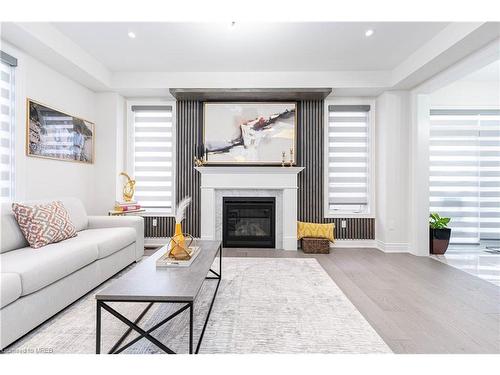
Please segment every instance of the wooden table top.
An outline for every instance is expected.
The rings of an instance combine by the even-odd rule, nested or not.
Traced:
[[[213,241],[197,240],[195,245],[200,247],[200,253],[189,267],[174,267],[162,268],[156,267],[156,260],[167,251],[166,246],[157,251],[147,259],[140,262],[132,269],[121,277],[111,282],[111,284],[96,294],[96,299],[106,301],[124,301],[147,302],[161,301],[166,302],[193,302],[197,295],[221,247],[221,241]]]

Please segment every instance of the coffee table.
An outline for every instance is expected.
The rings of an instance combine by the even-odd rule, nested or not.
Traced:
[[[194,353],[198,353],[212,309],[222,276],[222,249],[220,241],[213,241],[197,240],[196,245],[200,247],[200,252],[197,257],[189,267],[156,268],[156,260],[167,251],[166,247],[161,248],[147,259],[140,262],[130,271],[96,294],[97,307],[96,324],[96,355],[101,353],[101,309],[105,310],[128,326],[126,331],[107,353],[112,354],[118,354],[143,338],[148,340],[168,354],[176,354],[150,334],[184,311],[189,309],[189,354],[193,354],[193,310],[195,301],[205,280],[217,280],[217,285],[211,301],[201,334]],[[144,316],[155,303],[186,303],[179,310],[166,317],[157,324],[147,330],[142,329],[138,324]],[[149,303],[146,307],[133,322],[112,308],[107,302]],[[122,345],[124,341],[133,330],[140,335],[126,344]],[[219,268],[218,273],[210,268],[219,254]]]

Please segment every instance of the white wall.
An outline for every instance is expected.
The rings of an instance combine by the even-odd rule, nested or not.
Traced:
[[[386,91],[376,99],[376,176],[375,180],[376,190],[376,238],[378,247],[387,252],[408,252],[408,198],[409,132],[409,93],[405,91]]]
[[[418,90],[412,90],[410,100],[410,118],[409,125],[410,129],[408,155],[409,153],[409,166],[408,170],[409,180],[409,211],[408,215],[409,233],[409,250],[413,255],[425,256],[429,255],[429,172],[429,121],[430,101],[429,95],[419,93]]]
[[[473,81],[461,80],[446,86],[434,92],[430,96],[431,107],[442,106],[466,107],[468,108],[493,106],[494,107],[500,107],[500,87],[498,78],[486,81]]]
[[[53,198],[64,196],[75,196],[81,198],[88,208],[91,206],[94,165],[89,165],[78,163],[27,157],[25,149],[26,137],[26,98],[30,98],[49,106],[90,121],[95,122],[95,93],[50,68],[10,45],[2,42],[2,50],[18,59],[18,65],[15,71],[16,93],[16,152],[15,157],[16,169],[16,200],[23,200]]]
[[[106,214],[109,209],[111,209],[115,200],[120,197],[119,187],[121,183],[118,176],[119,172],[123,171],[124,165],[124,147],[125,141],[124,137],[125,125],[125,99],[116,93],[98,93],[96,97],[96,120],[99,125],[99,132],[96,131],[96,158],[94,174],[94,187],[92,203],[89,212],[93,214],[100,215]]]
[[[1,49],[19,60],[15,71],[16,89],[16,151],[15,155],[16,173],[16,200],[47,199],[71,196],[80,198],[84,203],[89,214],[104,214],[113,206],[119,184],[117,174],[123,169],[124,151],[125,102],[120,95],[112,93],[103,93],[97,94],[69,78],[61,74],[11,45],[2,41]],[[87,164],[27,157],[25,149],[26,137],[26,98],[30,98],[52,107],[95,123],[95,157],[94,164]]]

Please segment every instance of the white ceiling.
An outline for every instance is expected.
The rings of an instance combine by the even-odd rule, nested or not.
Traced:
[[[448,25],[448,23],[414,22],[381,23],[351,22],[311,23],[238,23],[232,28],[230,24],[200,23],[79,23],[52,23],[57,29],[112,71],[135,72],[195,72],[238,71],[242,72],[277,71],[324,71],[347,70],[353,71],[390,70],[394,68]],[[369,39],[364,34],[368,28],[376,31]],[[136,39],[130,39],[127,35],[130,30],[136,34]]]

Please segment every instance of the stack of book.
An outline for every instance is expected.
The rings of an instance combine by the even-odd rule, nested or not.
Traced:
[[[133,201],[129,202],[119,202],[117,201],[112,212],[115,214],[121,214],[134,213],[146,211],[142,209],[141,205],[136,202]]]

